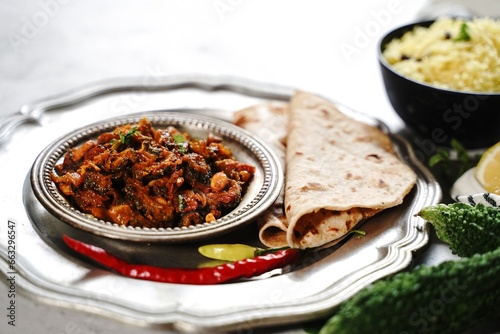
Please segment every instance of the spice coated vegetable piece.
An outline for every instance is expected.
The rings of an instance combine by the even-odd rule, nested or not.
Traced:
[[[100,264],[115,271],[124,276],[133,278],[167,283],[186,284],[204,285],[215,284],[233,281],[242,278],[248,278],[260,275],[276,268],[282,268],[298,261],[301,255],[301,251],[297,249],[286,249],[256,257],[220,265],[215,267],[197,268],[166,268],[147,265],[131,264],[107,252],[102,248],[76,240],[67,236],[63,236],[64,242],[73,250],[80,254],[88,257]]]

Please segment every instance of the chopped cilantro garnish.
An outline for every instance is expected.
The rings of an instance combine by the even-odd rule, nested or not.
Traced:
[[[461,27],[460,25],[460,30],[458,36],[453,40],[456,41],[470,41],[471,39],[471,37],[468,32],[468,26],[466,23],[462,23]]]
[[[428,160],[428,165],[443,189],[450,190],[455,181],[469,169],[476,165],[480,157],[479,155],[471,153],[458,141],[456,139],[452,139],[450,143],[451,148],[442,148],[437,150]]]
[[[184,153],[186,152],[186,149],[185,144],[187,141],[186,137],[180,133],[177,133],[173,135],[173,138],[177,145],[179,152]]]
[[[457,140],[453,138],[450,143],[451,149],[455,149],[457,157],[456,161],[459,165],[459,173],[461,174],[474,165],[474,160],[469,154],[466,148]],[[439,164],[443,164],[446,165],[447,172],[453,172],[447,169],[451,168],[456,169],[458,166],[451,167],[450,164],[456,160],[451,158],[451,154],[449,149],[440,149],[434,154],[429,158],[428,164],[431,168]]]
[[[138,129],[137,126],[135,126],[129,130],[126,134],[124,134],[120,131],[119,135],[120,139],[120,142],[123,144],[127,144],[132,136],[137,133],[141,133],[136,129]]]
[[[184,203],[182,195],[178,194],[178,202],[179,202],[178,206],[178,210],[181,211],[184,209]]]
[[[173,138],[176,143],[179,144],[185,143],[187,140],[185,136],[180,133],[177,133],[173,135]]]

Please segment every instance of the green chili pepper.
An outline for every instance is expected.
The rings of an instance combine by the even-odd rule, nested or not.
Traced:
[[[198,248],[199,253],[206,257],[218,260],[232,261],[236,261],[255,257],[258,248],[252,246],[241,244],[212,244],[208,245],[205,245]]]

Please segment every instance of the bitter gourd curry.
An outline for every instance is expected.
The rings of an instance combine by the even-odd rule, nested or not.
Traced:
[[[114,131],[102,133],[95,141],[91,140],[78,147],[72,148],[64,157],[62,162],[56,166],[52,179],[59,189],[75,207],[98,218],[121,225],[138,227],[163,228],[187,226],[214,221],[230,211],[239,204],[246,188],[251,181],[255,172],[255,167],[236,160],[229,147],[224,145],[221,138],[209,133],[206,139],[196,139],[172,126],[165,129],[155,129],[145,117],[136,124],[128,124],[118,127]]]

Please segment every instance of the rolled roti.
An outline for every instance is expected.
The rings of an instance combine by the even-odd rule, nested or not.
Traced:
[[[390,138],[378,128],[359,122],[339,111],[334,104],[324,99],[305,92],[297,92],[291,101],[289,127],[286,156],[285,213],[288,220],[287,241],[290,247],[303,248],[318,247],[346,235],[358,222],[388,208],[400,204],[416,182],[416,174],[394,154]]]
[[[314,95],[304,92],[296,92],[289,105],[273,103],[250,107],[235,114],[235,123],[247,129],[268,142],[285,163],[285,190],[271,208],[258,219],[260,241],[270,247],[288,246],[298,248],[311,248],[334,243],[339,240],[355,227],[359,222],[387,208],[400,204],[416,182],[416,175],[407,165],[401,162],[393,152],[391,139],[379,129],[355,120],[339,111],[333,103]]]

